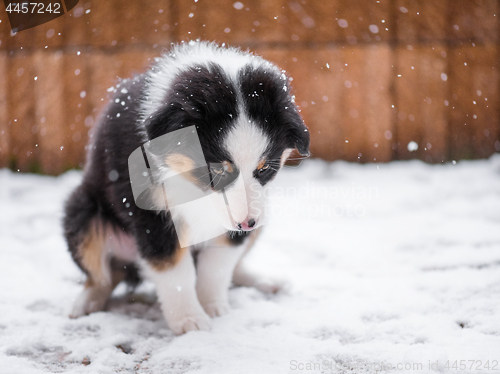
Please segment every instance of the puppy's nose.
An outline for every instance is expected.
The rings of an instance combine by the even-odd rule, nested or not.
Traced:
[[[249,221],[248,219],[248,225],[251,229],[252,228],[254,227],[256,222],[255,221],[252,217]]]
[[[238,223],[236,225],[239,230],[247,231],[251,231],[254,226],[255,228],[256,224],[256,220],[252,218],[251,219],[243,221],[244,222]]]

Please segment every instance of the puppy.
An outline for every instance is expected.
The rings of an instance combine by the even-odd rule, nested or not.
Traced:
[[[154,281],[166,321],[175,334],[210,329],[210,318],[228,313],[228,289],[231,284],[257,287],[264,291],[276,291],[276,286],[246,271],[241,259],[255,241],[257,228],[266,222],[266,190],[294,148],[302,155],[308,155],[309,133],[299,114],[290,90],[288,77],[272,63],[246,52],[205,42],[190,42],[174,46],[169,53],[156,60],[149,71],[130,80],[122,80],[113,90],[113,97],[92,133],[82,183],[73,192],[65,204],[64,231],[71,256],[88,277],[84,289],[77,299],[70,316],[75,317],[102,310],[115,286],[122,281],[133,283],[139,280],[139,273]],[[149,190],[149,207],[143,206],[133,188],[131,157],[158,139],[190,128],[207,164],[194,166],[192,150],[179,152],[161,146],[147,166],[157,184]],[[188,203],[172,207],[161,185],[172,172],[191,182],[202,194],[226,202],[230,218],[219,222],[205,209],[187,209]],[[223,229],[223,234],[207,240],[197,234],[211,226]],[[208,182],[200,183],[207,174]],[[204,166],[206,173],[198,174]],[[223,189],[217,187],[222,180]]]

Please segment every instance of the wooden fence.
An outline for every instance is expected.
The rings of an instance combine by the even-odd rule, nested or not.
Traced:
[[[292,76],[296,99],[311,133],[313,155],[328,160],[340,159],[364,162],[418,158],[428,162],[439,162],[467,158],[487,157],[500,149],[499,70],[500,2],[496,0],[142,0],[80,0],[79,4],[68,14],[46,24],[11,35],[4,6],[0,4],[0,167],[8,166],[16,170],[57,174],[67,169],[82,166],[89,128],[95,123],[106,100],[107,90],[120,77],[127,77],[145,70],[152,59],[173,42],[199,38],[248,48],[275,62]]]

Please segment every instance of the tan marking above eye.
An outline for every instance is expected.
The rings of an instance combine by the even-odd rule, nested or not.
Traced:
[[[224,174],[225,171],[224,168],[219,168],[221,169],[213,168],[212,166],[212,170],[215,174],[220,175]]]
[[[233,167],[231,163],[227,161],[223,161],[222,164],[224,168],[224,170],[228,172],[228,173],[232,173],[233,171]]]
[[[227,161],[223,161],[222,164],[222,168],[216,168],[212,167],[211,170],[218,175],[221,175],[225,173],[226,172],[231,173],[234,171],[233,167],[231,163]]]
[[[199,180],[192,172],[196,167],[195,163],[190,157],[180,154],[177,153],[169,155],[165,158],[165,162],[169,169],[183,176],[187,180],[194,184],[198,184]],[[165,205],[163,195],[163,189],[159,188],[154,196],[156,196],[160,199],[154,201],[160,203],[163,201],[163,205],[157,205],[160,206]]]
[[[266,158],[262,158],[259,162],[257,166],[257,168],[258,170],[263,169],[266,164],[267,160]]]
[[[165,162],[171,169],[178,173],[183,173],[191,170],[194,169],[194,163],[192,159],[188,157],[181,154],[172,154],[167,157],[166,156]]]

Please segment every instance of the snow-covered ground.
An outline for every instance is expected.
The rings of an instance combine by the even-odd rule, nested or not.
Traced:
[[[273,216],[248,259],[261,272],[286,279],[290,284],[289,292],[270,296],[248,288],[235,288],[230,291],[231,313],[213,320],[212,332],[192,332],[180,337],[173,336],[163,319],[151,284],[145,283],[130,296],[122,286],[117,289],[107,311],[72,320],[67,317],[73,300],[81,289],[84,277],[67,254],[60,227],[62,203],[71,189],[80,182],[81,173],[71,172],[57,178],[17,174],[0,169],[0,373],[253,373],[375,372],[385,368],[390,372],[484,372],[500,373],[500,154],[489,160],[430,166],[417,161],[361,165],[338,162],[332,164],[312,160],[295,169],[286,169],[277,178],[271,202]]]

